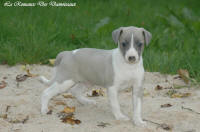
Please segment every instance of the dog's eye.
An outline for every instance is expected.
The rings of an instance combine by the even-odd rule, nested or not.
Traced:
[[[137,44],[138,47],[142,47],[142,43],[140,42],[138,43]]]
[[[125,42],[123,42],[122,45],[124,47],[126,47],[127,43]]]

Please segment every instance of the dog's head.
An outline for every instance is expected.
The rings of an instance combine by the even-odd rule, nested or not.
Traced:
[[[121,27],[117,29],[112,32],[112,37],[115,43],[119,45],[118,46],[120,50],[122,55],[127,63],[135,63],[139,62],[141,56],[144,48],[144,45],[148,45],[149,44],[152,37],[151,33],[146,30],[143,28],[139,28],[132,26],[128,27]]]

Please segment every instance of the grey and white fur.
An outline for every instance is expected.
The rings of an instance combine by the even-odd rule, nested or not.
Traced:
[[[129,118],[121,112],[120,107],[118,100],[118,91],[123,89],[132,87],[133,89],[132,99],[133,105],[133,120],[136,125],[140,125],[144,126],[147,124],[142,119],[142,102],[143,90],[142,83],[143,85],[144,72],[142,54],[145,45],[149,44],[152,37],[151,33],[143,28],[139,28],[132,26],[128,27],[121,27],[117,29],[112,32],[112,37],[114,41],[118,46],[118,48],[110,50],[104,50],[100,49],[88,48],[79,49],[72,51],[65,51],[58,54],[55,63],[55,72],[51,80],[47,80],[45,77],[41,76],[40,80],[50,86],[46,89],[45,89],[41,97],[41,105],[42,103],[41,112],[42,114],[46,114],[48,111],[48,103],[51,98],[59,93],[66,92],[71,89],[72,94],[76,97],[79,102],[83,104],[96,104],[96,102],[85,97],[82,93],[84,91],[83,89],[89,86],[96,85],[102,86],[107,88],[109,101],[110,101],[111,108],[115,118],[118,120],[129,120]]]

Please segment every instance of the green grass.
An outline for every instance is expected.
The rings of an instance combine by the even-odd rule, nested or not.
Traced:
[[[143,55],[145,69],[148,71],[155,71],[174,74],[178,69],[183,68],[189,70],[192,77],[200,81],[200,15],[199,0],[170,0],[166,1],[162,0],[98,0],[77,0],[77,7],[3,7],[4,0],[2,0],[0,8],[0,62],[8,63],[9,65],[13,65],[17,63],[44,63],[50,58],[55,58],[60,51],[86,47],[109,49],[117,47],[112,40],[111,36],[111,32],[115,29],[121,26],[128,26],[132,25],[146,28],[148,30],[152,33],[153,38],[149,46],[147,46]],[[32,0],[28,0],[25,2],[29,2]]]

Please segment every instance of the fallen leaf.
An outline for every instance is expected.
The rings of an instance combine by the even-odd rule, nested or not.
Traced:
[[[26,123],[26,122],[29,118],[29,116],[27,115],[17,114],[19,115],[14,116],[16,117],[8,118],[8,122],[13,123],[24,123],[22,124]]]
[[[49,59],[49,63],[50,65],[54,65],[55,63],[55,59]]]
[[[164,88],[162,86],[158,85],[155,87],[155,90],[162,90]]]
[[[97,124],[97,126],[105,128],[103,127],[105,127],[111,124],[107,123],[101,122]]]
[[[143,96],[147,96],[151,94],[145,89],[144,88],[143,95]]]
[[[176,76],[172,79],[177,79],[182,78],[180,76]]]
[[[160,125],[161,128],[168,131],[168,130],[172,130],[172,127],[164,123]]]
[[[4,81],[1,81],[0,85],[0,89],[2,89],[6,87],[7,85],[8,84]]]
[[[27,117],[22,121],[23,124],[26,123],[29,118],[29,116],[25,116]]]
[[[65,98],[75,98],[70,94],[63,94],[62,96]]]
[[[171,97],[173,94],[177,93],[177,91],[173,89],[170,89],[166,94]]]
[[[62,110],[61,114],[60,112],[58,116],[61,117],[62,122],[67,123],[72,125],[76,124],[80,124],[82,122],[80,120],[76,119],[74,119],[74,114],[72,113],[64,113]],[[72,108],[73,108],[73,107],[72,106]]]
[[[16,81],[19,82],[25,81],[29,76],[28,75],[24,75],[20,74],[16,76]]]
[[[51,109],[46,113],[49,115],[51,115],[53,111]]]
[[[64,108],[63,112],[68,114],[69,113],[73,113],[75,111],[75,107],[68,107],[68,106]]]
[[[31,74],[29,69],[27,69],[26,72],[27,72],[27,76],[30,77],[36,77],[40,75],[36,74]]]
[[[55,103],[57,104],[55,105],[66,105],[66,103],[61,101],[59,101]]]
[[[7,77],[3,77],[4,80],[8,78]]]
[[[94,97],[95,96],[99,96],[99,94],[97,90],[93,90],[95,91],[92,91],[92,95],[90,95]]]
[[[161,105],[161,108],[171,107],[172,105],[168,103],[169,104],[165,104]]]
[[[96,89],[92,90],[92,91],[91,95],[88,95],[88,97],[94,97],[101,96],[105,96],[105,94],[103,90],[104,89],[99,88],[101,89]]]
[[[105,93],[103,89],[101,87],[99,90],[99,95],[104,96],[105,96]]]
[[[24,71],[28,70],[26,69],[26,65],[22,65],[21,68],[23,71]]]
[[[182,98],[186,97],[191,96],[191,93],[174,93],[176,94],[172,94],[171,97],[172,98]]]
[[[81,121],[77,119],[73,120],[75,121],[75,124],[80,124],[81,122]]]
[[[188,84],[189,82],[189,74],[188,70],[184,69],[180,69],[179,68],[178,73],[185,83]]]
[[[8,111],[11,106],[7,105],[6,108],[6,112],[8,112]]]
[[[173,89],[173,87],[171,86],[167,87],[163,88],[165,89]]]
[[[68,118],[74,118],[74,114],[72,113],[67,114],[62,111],[58,113],[58,117],[60,117],[61,121],[64,117],[65,119],[67,115]]]
[[[74,115],[73,112],[75,112],[75,107],[67,107],[69,106],[65,107],[63,111],[59,113],[58,112],[58,117],[62,117],[60,119],[63,121],[61,122],[67,123],[72,125],[76,124],[80,124],[82,122],[80,120],[76,119],[74,119]]]
[[[64,119],[63,117],[62,122],[67,123],[72,125],[76,124],[80,124],[82,122],[80,120],[67,117],[65,118]]]
[[[0,118],[7,119],[7,114],[0,114]]]

